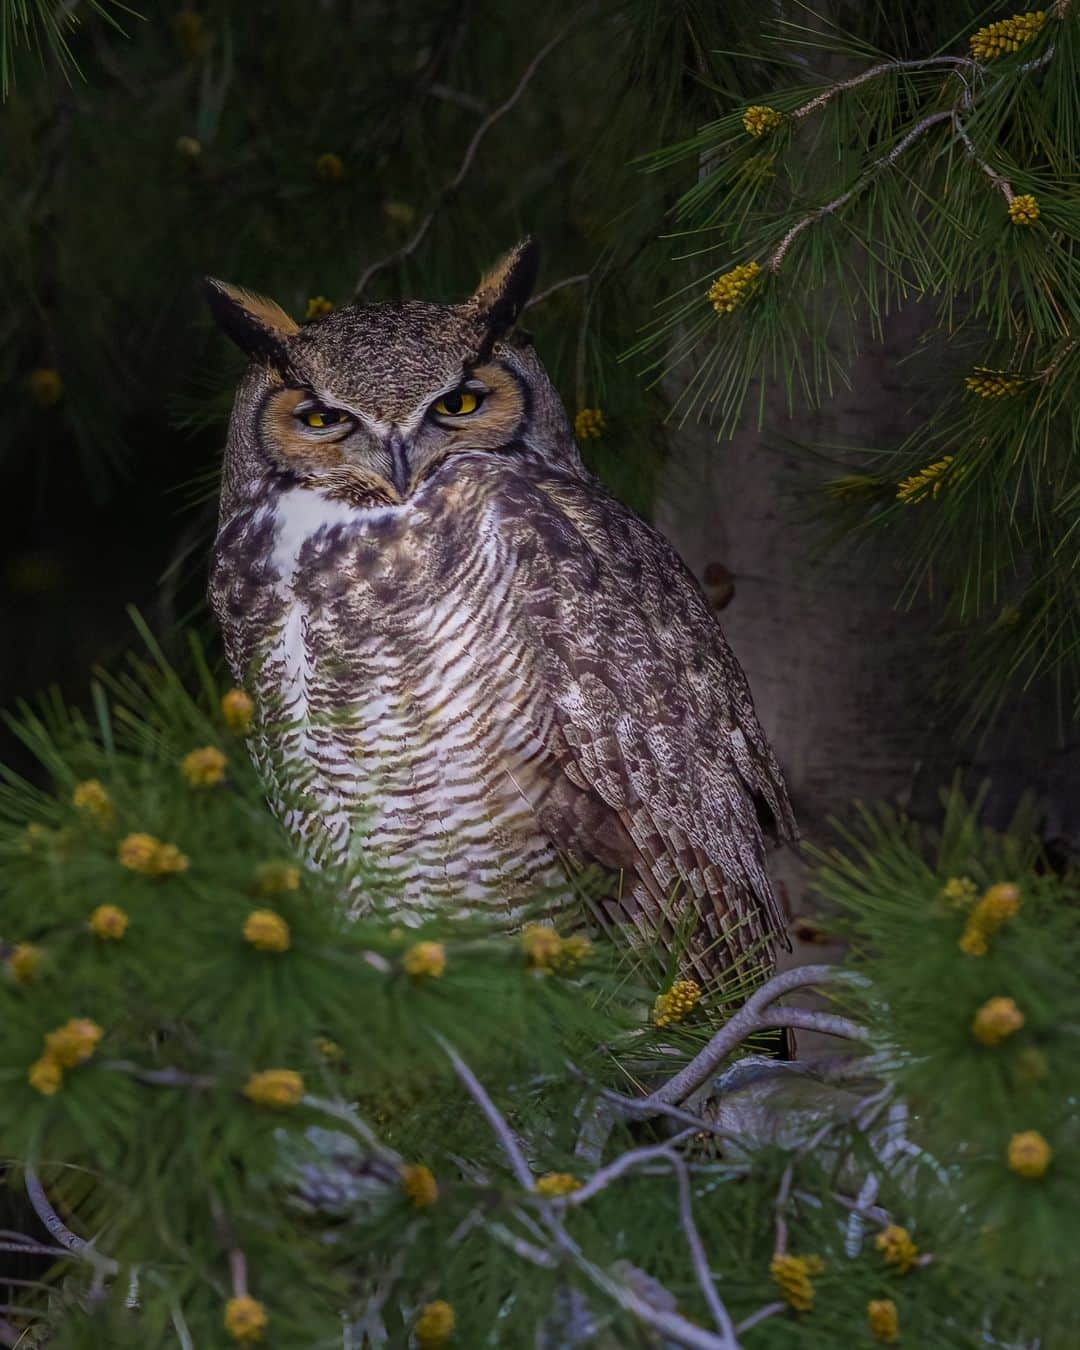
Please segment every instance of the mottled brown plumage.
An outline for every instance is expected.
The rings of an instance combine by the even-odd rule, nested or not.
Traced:
[[[762,818],[789,837],[795,829],[780,772],[755,716],[746,681],[694,579],[660,535],[609,495],[581,463],[564,411],[531,346],[509,336],[535,272],[535,250],[528,240],[510,253],[464,305],[407,304],[348,307],[295,332],[276,306],[209,282],[211,303],[226,330],[254,357],[236,398],[225,465],[211,592],[233,670],[256,693],[260,716],[253,746],[279,810],[315,860],[361,860],[366,881],[352,901],[358,911],[377,888],[408,922],[432,911],[490,911],[512,926],[538,886],[568,895],[564,863],[598,866],[612,877],[603,909],[612,920],[631,922],[644,941],[670,944],[688,909],[697,915],[687,961],[705,979],[784,931],[765,870]]]

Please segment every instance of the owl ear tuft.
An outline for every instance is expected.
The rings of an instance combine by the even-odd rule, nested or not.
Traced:
[[[524,307],[536,281],[539,258],[539,247],[531,236],[522,240],[504,255],[483,277],[472,298],[493,340],[513,326]]]
[[[203,282],[205,296],[213,317],[228,337],[250,357],[280,364],[285,360],[285,344],[290,337],[299,331],[299,326],[283,309],[270,299],[207,276]]]

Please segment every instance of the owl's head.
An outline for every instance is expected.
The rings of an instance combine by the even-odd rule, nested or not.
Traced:
[[[301,327],[274,302],[210,278],[205,283],[210,308],[223,330],[253,360],[235,398],[227,454],[222,504],[246,484],[271,472],[287,473],[310,486],[325,484],[359,502],[396,504],[407,499],[452,455],[481,452],[512,455],[524,446],[567,471],[580,472],[580,460],[560,401],[531,346],[511,333],[534,283],[537,266],[537,245],[527,238],[504,256],[463,304],[411,302],[346,306]]]

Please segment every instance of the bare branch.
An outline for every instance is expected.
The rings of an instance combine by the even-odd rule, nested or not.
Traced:
[[[686,1130],[663,1144],[635,1149],[622,1154],[610,1164],[596,1172],[584,1185],[566,1197],[566,1205],[575,1207],[585,1203],[628,1172],[657,1158],[671,1160],[673,1147],[691,1137],[698,1130],[696,1121],[694,1128]]]
[[[794,1158],[788,1162],[782,1175],[774,1202],[774,1217],[775,1229],[774,1252],[778,1255],[785,1255],[787,1249],[788,1231],[786,1219],[786,1208],[794,1173]]]
[[[25,1184],[28,1197],[35,1212],[54,1240],[66,1248],[67,1252],[88,1262],[104,1273],[114,1274],[119,1268],[117,1262],[101,1254],[88,1242],[71,1231],[64,1223],[50,1202],[34,1168],[28,1164],[25,1168]]]
[[[824,105],[837,95],[886,74],[907,70],[915,70],[946,66],[958,70],[969,70],[977,74],[982,73],[982,67],[972,59],[958,56],[943,55],[936,57],[910,61],[890,60],[869,68],[857,75],[833,85],[805,104],[794,110],[790,115],[792,119],[802,119]]]
[[[429,85],[427,91],[431,95],[441,100],[467,109],[482,115],[487,114],[488,106],[480,99],[465,91],[455,89],[442,83],[437,82]]]
[[[997,172],[979,156],[958,114],[953,114],[953,125],[958,137],[966,150],[975,163],[1001,193],[1007,202],[1011,202],[1015,195],[1011,183]]]
[[[856,979],[852,973],[831,965],[808,965],[787,971],[775,976],[753,994],[713,1037],[705,1048],[687,1065],[660,1088],[643,1100],[643,1105],[676,1104],[683,1101],[697,1088],[707,1081],[730,1052],[751,1034],[765,1026],[787,1025],[775,1021],[764,1025],[760,1020],[761,1014],[777,999],[790,992],[806,986]],[[806,1010],[784,1010],[798,1015]]]
[[[516,1136],[482,1085],[454,1048],[437,1032],[435,1037],[450,1059],[457,1075],[478,1105],[499,1141],[510,1163],[515,1177],[524,1188],[531,1191],[534,1187],[533,1175]]]
[[[790,1027],[855,1040],[864,1039],[867,1031],[849,1018],[809,1009],[783,1007],[769,1009],[760,1014],[758,1021],[761,1027],[785,1028]]]
[[[411,238],[398,250],[370,264],[361,275],[354,290],[353,301],[359,299],[372,279],[387,268],[403,261],[413,254],[425,238],[440,209],[464,182],[481,144],[491,128],[517,105],[542,62],[563,39],[577,20],[579,13],[540,49],[526,67],[513,91],[505,101],[489,113],[478,126],[471,139],[456,173],[441,190],[432,208],[422,220]]]
[[[736,1335],[741,1335],[759,1323],[786,1310],[787,1306],[783,1301],[776,1301],[763,1306],[736,1325],[735,1329]]]
[[[109,1060],[102,1063],[102,1067],[111,1071],[124,1073],[148,1085],[171,1087],[189,1087],[199,1090],[205,1090],[214,1086],[217,1080],[213,1076],[190,1074],[172,1067],[166,1067],[159,1069],[148,1069],[133,1062],[121,1060]]]
[[[563,278],[532,297],[523,308],[523,312],[542,303],[555,293],[570,286],[589,283],[591,273],[584,273]]]
[[[907,148],[931,127],[954,117],[952,109],[928,115],[923,118],[886,154],[875,160],[853,186],[831,201],[809,213],[790,228],[768,259],[767,266],[773,272],[778,270],[793,240],[807,227],[826,216],[833,213],[864,189],[877,174],[894,163]]]

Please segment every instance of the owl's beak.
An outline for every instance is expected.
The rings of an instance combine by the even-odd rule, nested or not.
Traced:
[[[407,495],[411,479],[411,471],[406,440],[400,431],[395,428],[386,439],[386,447],[390,462],[390,480],[400,498],[404,500]]]

